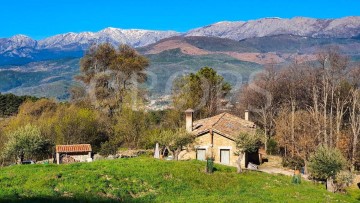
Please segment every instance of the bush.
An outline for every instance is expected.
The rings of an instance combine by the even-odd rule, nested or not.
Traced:
[[[101,148],[99,154],[105,156],[115,154],[117,153],[118,146],[112,143],[107,141],[108,142],[105,142],[101,144]]]
[[[275,155],[279,153],[279,148],[277,143],[275,139],[271,138],[268,141],[267,150],[267,154],[271,155]]]
[[[309,170],[311,174],[314,178],[325,180],[331,177],[335,177],[335,175],[341,171],[346,165],[346,160],[338,149],[326,147],[327,146],[320,146],[316,151],[310,158],[309,163]]]
[[[24,126],[26,127],[22,127],[8,135],[9,139],[4,148],[3,156],[6,158],[12,158],[10,157],[18,158],[22,161],[24,158],[28,158],[32,159],[37,158],[43,158],[50,154],[52,145],[50,141],[41,136],[40,129],[35,126],[29,125]]]
[[[335,182],[337,190],[338,191],[344,191],[345,188],[349,186],[353,183],[354,175],[349,171],[341,171],[336,175]]]
[[[288,156],[287,157],[283,157],[282,161],[282,165],[285,167],[286,167],[294,169],[300,169],[305,166],[305,163],[303,159],[297,156],[292,157]]]

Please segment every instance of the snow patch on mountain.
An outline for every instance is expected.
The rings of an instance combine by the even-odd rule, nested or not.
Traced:
[[[15,50],[20,51],[17,49],[24,48],[32,48],[36,47],[37,43],[36,41],[27,36],[23,35],[16,35],[10,38],[6,38],[0,39],[0,54]]]
[[[36,41],[25,35],[16,35],[10,38],[4,38],[0,39],[0,56],[12,58],[16,57],[25,58],[33,58],[33,54],[37,54],[41,52],[46,52],[47,50],[60,52],[73,51],[80,51],[88,49],[92,44],[108,42],[115,46],[122,44],[127,44],[134,47],[139,47],[148,45],[156,42],[162,39],[180,35],[180,33],[173,31],[163,31],[141,30],[133,29],[127,30],[109,27],[98,32],[85,32],[77,33],[71,32],[52,36],[42,40]]]
[[[294,35],[308,37],[344,38],[349,38],[357,36],[360,34],[360,17],[348,17],[337,19],[319,19],[300,17],[296,17],[291,19],[271,18],[264,18],[256,20],[252,20],[245,22],[241,21],[233,22],[226,21],[217,23],[207,26],[189,31],[185,36],[199,36],[218,37],[239,40],[250,38],[280,35]]]
[[[73,48],[77,46],[81,48],[85,48],[95,43],[102,43],[107,42],[117,46],[121,44],[127,44],[131,46],[136,47],[145,46],[156,42],[162,39],[170,37],[179,35],[179,33],[174,31],[160,31],[142,30],[130,29],[132,30],[127,30],[110,27],[105,29],[98,32],[66,33],[67,34],[56,35],[39,41],[39,48]]]

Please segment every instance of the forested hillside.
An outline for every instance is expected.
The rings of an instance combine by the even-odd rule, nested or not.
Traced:
[[[36,101],[38,98],[31,96],[17,96],[13,94],[1,94],[0,92],[0,117],[5,117],[13,115],[16,115],[20,106],[21,105],[26,101]]]

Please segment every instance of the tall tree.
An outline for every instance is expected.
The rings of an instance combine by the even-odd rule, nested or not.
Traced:
[[[317,146],[321,143],[321,139],[313,135],[316,134],[316,128],[313,127],[314,119],[310,113],[306,111],[302,110],[295,111],[294,114],[289,110],[283,109],[279,115],[276,120],[276,133],[275,138],[278,142],[280,146],[285,147],[286,151],[291,153],[291,156],[299,157],[303,159],[305,164],[305,170],[307,170],[307,164],[309,160],[310,156],[315,150]],[[294,117],[294,120],[291,119]]]
[[[143,83],[146,79],[145,71],[149,64],[148,60],[144,57],[140,55],[132,48],[126,45],[122,45],[116,50],[109,42],[91,47],[90,49],[80,61],[81,76],[76,77],[86,85],[90,99],[94,103],[96,107],[107,111],[109,115],[113,115],[114,111],[119,108],[124,97],[129,90],[138,89],[138,83]]]
[[[202,117],[206,117],[210,116],[215,115],[223,104],[225,98],[231,90],[231,87],[229,83],[225,82],[223,77],[217,74],[217,73],[214,69],[207,67],[203,67],[196,73],[192,73],[188,75],[181,78],[174,82],[173,87],[173,101],[175,108],[176,108],[182,111],[188,108],[192,108],[197,110],[196,112],[197,116]]]
[[[334,112],[338,111],[338,122],[340,122],[341,109],[343,105],[339,100],[337,103],[335,96],[339,94],[340,88],[341,83],[346,79],[347,74],[349,70],[349,61],[347,57],[340,54],[339,49],[335,47],[331,47],[323,51],[319,52],[317,56],[317,60],[320,65],[319,70],[321,75],[321,79],[320,94],[323,117],[322,127],[324,143],[329,146],[334,146],[334,136],[333,134],[334,124],[333,122]],[[337,106],[340,109],[336,109]]]
[[[250,84],[246,85],[241,89],[239,106],[237,108],[244,110],[249,109],[253,114],[252,120],[258,124],[264,130],[265,144],[265,149],[267,149],[267,142],[268,138],[274,134],[275,126],[275,119],[277,112],[277,110],[281,104],[284,94],[282,94],[281,89],[279,83],[281,77],[280,76],[278,68],[274,64],[270,64],[264,68],[264,71],[257,74],[253,80]]]
[[[350,123],[352,134],[352,143],[351,158],[351,162],[352,166],[351,169],[354,170],[354,166],[356,161],[356,156],[359,139],[360,131],[360,90],[358,89],[352,91],[352,100],[350,110]]]

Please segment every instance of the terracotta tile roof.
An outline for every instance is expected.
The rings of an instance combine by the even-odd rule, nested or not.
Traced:
[[[77,144],[75,145],[56,145],[56,152],[59,153],[78,152],[91,152],[92,150],[91,145],[89,144]]]
[[[215,131],[231,139],[236,139],[236,138],[241,132],[246,133],[250,133],[255,131],[256,126],[253,122],[249,121],[247,121],[238,117],[228,113],[223,113],[218,115],[211,117],[199,120],[194,122],[193,129],[193,133],[197,135],[211,131],[209,130]]]

